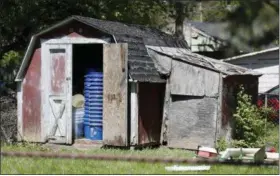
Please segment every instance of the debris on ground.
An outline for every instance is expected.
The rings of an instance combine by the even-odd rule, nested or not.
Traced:
[[[204,166],[206,165],[198,166],[181,166],[175,165],[173,166],[166,167],[164,168],[168,171],[203,171],[210,170],[210,166]]]
[[[242,159],[252,160],[255,162],[262,162],[265,160],[279,160],[279,153],[271,152],[266,152],[265,146],[261,148],[229,148],[224,151],[220,152],[220,159],[224,160],[233,159],[237,159],[235,158]]]
[[[207,158],[214,158],[218,156],[218,153],[216,149],[215,148],[200,146],[199,145],[197,151],[197,155],[198,157]]]

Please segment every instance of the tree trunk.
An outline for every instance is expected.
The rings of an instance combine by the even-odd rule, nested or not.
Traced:
[[[176,37],[181,38],[179,39],[184,39],[183,28],[184,18],[185,20],[184,4],[181,2],[176,2],[175,5],[176,12],[175,27],[175,33]]]

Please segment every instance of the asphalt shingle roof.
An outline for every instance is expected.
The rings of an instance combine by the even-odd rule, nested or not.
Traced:
[[[157,29],[139,25],[131,24],[127,24],[116,22],[102,20],[86,17],[78,16],[74,16],[75,19],[82,22],[87,24],[93,27],[109,34],[113,35],[118,43],[128,43],[128,55],[129,73],[132,78],[141,82],[163,82],[165,81],[159,74],[156,69],[152,60],[149,56],[145,45],[156,46],[175,47],[184,48],[188,47],[186,42],[178,39],[161,31]]]

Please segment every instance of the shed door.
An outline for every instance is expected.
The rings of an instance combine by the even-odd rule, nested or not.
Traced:
[[[104,44],[103,47],[103,110],[103,145],[126,146],[128,143],[128,131],[127,112],[128,108],[127,103],[128,96],[127,83],[127,44]]]
[[[71,78],[72,52],[72,44],[43,44],[43,59],[44,91],[44,121],[43,127],[45,140],[51,143],[55,143],[70,144],[72,143],[72,103],[72,82]]]

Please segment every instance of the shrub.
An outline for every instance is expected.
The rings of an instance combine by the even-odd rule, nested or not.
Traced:
[[[17,68],[19,67],[22,56],[22,54],[21,52],[17,52],[12,50],[4,54],[2,58],[0,58],[0,79],[1,83],[0,87],[1,89],[5,89],[10,88],[14,90],[15,89],[14,76],[15,78]]]
[[[18,52],[12,50],[4,54],[2,59],[0,61],[0,66],[1,68],[10,69],[16,67],[20,64],[20,62],[22,55]]]
[[[267,135],[268,130],[266,130],[266,116],[271,110],[267,108],[263,108],[259,109],[257,106],[252,104],[252,101],[251,96],[247,95],[244,91],[244,89],[241,85],[240,91],[237,95],[237,108],[235,114],[233,115],[234,119],[234,125],[233,138],[234,140],[230,143],[234,147],[260,147],[265,144],[265,139]]]
[[[218,150],[221,151],[225,150],[226,149],[228,145],[225,139],[226,138],[219,138],[217,141],[217,145],[216,145]]]

